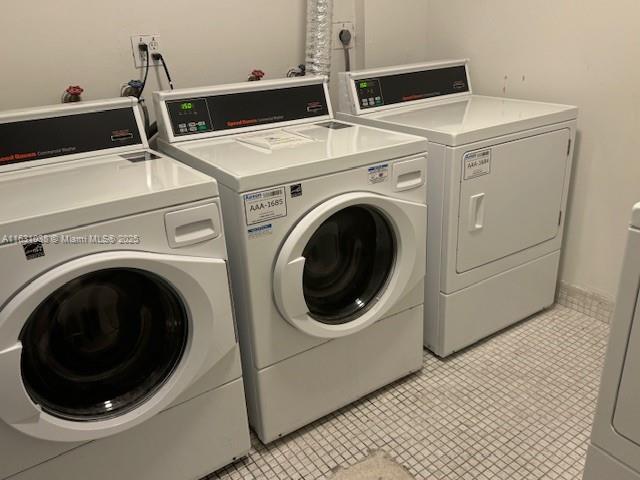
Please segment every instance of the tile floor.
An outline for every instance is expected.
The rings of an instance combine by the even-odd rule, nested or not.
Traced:
[[[557,303],[578,311],[586,315],[597,319],[607,323],[610,323],[616,301],[601,294],[568,284],[560,280],[557,297]]]
[[[608,335],[608,325],[569,308],[559,305],[442,362],[425,351],[423,371],[382,389],[266,447],[253,437],[253,447],[248,457],[207,478],[214,479],[329,479],[338,467],[350,467],[376,452],[383,452],[407,469],[416,479],[435,480],[508,480],[539,479],[577,480],[581,478]]]

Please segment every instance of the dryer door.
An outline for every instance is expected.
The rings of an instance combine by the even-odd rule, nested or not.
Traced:
[[[462,170],[460,192],[457,263],[457,272],[462,273],[555,238],[559,232],[560,214],[562,206],[568,157],[567,147],[571,132],[567,128],[462,154]]]
[[[283,245],[276,263],[274,274],[274,296],[280,312],[293,326],[310,335],[322,338],[333,338],[355,333],[381,318],[397,301],[423,278],[425,271],[426,206],[367,193],[350,193],[333,198],[309,212],[294,228]]]
[[[114,252],[97,254],[71,261],[44,274],[25,287],[0,311],[0,417],[15,428],[33,437],[58,441],[81,441],[99,438],[131,428],[163,409],[236,344],[228,286],[226,262],[219,260],[133,252]]]

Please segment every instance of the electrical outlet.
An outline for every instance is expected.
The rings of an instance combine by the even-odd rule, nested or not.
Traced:
[[[342,50],[343,46],[339,36],[341,30],[346,30],[350,31],[351,35],[351,40],[347,47],[349,49],[353,48],[355,39],[355,28],[353,22],[333,22],[333,32],[332,49],[337,50]]]
[[[144,68],[146,65],[146,58],[147,52],[140,50],[139,45],[145,43],[148,45],[148,53],[150,56],[154,53],[160,53],[160,36],[156,34],[157,35],[132,35],[131,38],[132,51],[134,59],[135,68]],[[151,56],[149,66],[160,66],[162,62],[152,59]]]

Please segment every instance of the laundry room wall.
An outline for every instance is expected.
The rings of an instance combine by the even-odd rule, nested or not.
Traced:
[[[334,22],[354,22],[355,30],[355,40],[354,47],[350,52],[352,69],[359,69],[423,61],[427,59],[427,48],[425,22],[427,11],[427,0],[402,0],[399,4],[385,0],[334,0]],[[330,84],[331,95],[337,105],[337,73],[345,70],[344,52],[335,49],[332,53],[332,78]]]
[[[619,0],[613,3],[599,0],[569,0],[536,2],[505,0],[429,0],[427,22],[428,53],[430,58],[470,57],[473,88],[476,93],[572,104],[580,107],[579,133],[561,278],[564,282],[613,299],[616,292],[627,228],[632,205],[640,200],[640,98],[640,38],[638,31],[640,4],[637,0]]]
[[[427,0],[401,0],[397,1],[381,0],[361,0],[366,6],[364,13],[366,30],[365,34],[363,68],[369,68],[425,61],[428,55],[426,22],[428,4]]]
[[[75,0],[35,0],[28,2],[4,2],[0,19],[1,64],[3,73],[0,77],[0,109],[57,103],[63,90],[70,84],[78,84],[85,88],[84,98],[91,99],[119,96],[121,84],[140,76],[140,70],[134,68],[130,36],[134,34],[159,34],[163,54],[168,62],[176,87],[186,87],[245,80],[253,68],[263,69],[269,78],[282,77],[290,67],[302,62],[304,55],[304,39],[306,2],[302,0],[236,1],[230,0],[190,0],[182,2],[160,2],[153,0],[90,2]],[[152,68],[148,90],[156,90],[159,84],[166,85],[162,68]]]
[[[153,0],[94,2],[75,0],[34,0],[29,2],[4,2],[0,16],[0,110],[58,103],[65,88],[71,84],[78,84],[85,88],[84,99],[106,98],[119,95],[121,85],[142,73],[133,66],[130,36],[134,34],[159,34],[163,53],[168,62],[176,87],[189,87],[245,80],[253,68],[265,70],[267,79],[283,77],[289,68],[304,62],[306,22],[306,0],[216,0],[192,0],[170,4]],[[390,9],[383,0],[335,0],[334,17],[335,21],[352,21],[356,27],[356,44],[352,52],[353,66],[365,66],[365,47],[371,48],[366,61],[376,64],[383,59],[391,59],[397,51],[416,51],[415,58],[425,58],[425,29],[416,22],[410,10],[424,8],[427,0],[402,0],[413,9]],[[166,85],[162,69],[152,68],[148,88],[149,92]],[[388,34],[388,20],[403,26],[404,38],[394,38]],[[335,50],[333,72],[344,69],[343,53]],[[410,39],[415,48],[406,48],[405,39]]]

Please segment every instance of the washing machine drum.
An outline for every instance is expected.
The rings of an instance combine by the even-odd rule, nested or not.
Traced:
[[[98,253],[74,259],[46,271],[18,291],[0,311],[0,418],[10,426],[32,437],[53,441],[86,441],[101,438],[127,430],[147,420],[169,406],[236,346],[226,261],[221,259],[131,251]]]
[[[177,293],[161,278],[148,272],[130,269],[109,269],[86,274],[69,282],[48,296],[30,316],[20,336],[22,347],[21,369],[25,388],[35,403],[51,415],[72,420],[96,420],[121,414],[135,408],[156,392],[170,376],[180,359],[186,346],[188,322],[186,311]]]
[[[360,315],[374,303],[388,280],[392,270],[395,254],[395,241],[392,227],[379,210],[363,205],[355,205],[340,210],[332,215],[321,224],[306,244],[302,254],[305,259],[303,275],[303,292],[311,317],[323,323],[330,324],[347,323]]]
[[[279,253],[274,270],[274,298],[280,313],[292,325],[306,334],[322,338],[335,338],[355,333],[384,317],[397,301],[424,277],[424,254],[422,246],[426,233],[426,206],[369,193],[355,192],[334,197],[307,213],[288,235]]]

